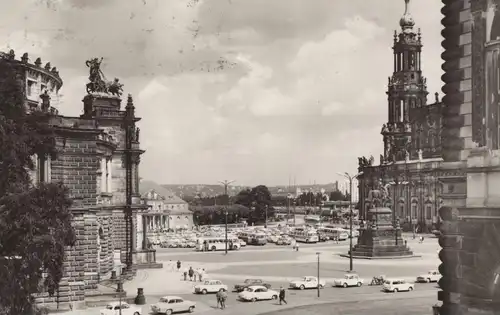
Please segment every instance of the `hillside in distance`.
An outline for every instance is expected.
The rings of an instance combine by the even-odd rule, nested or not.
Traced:
[[[186,185],[164,184],[160,186],[167,188],[179,197],[189,196],[190,197],[199,195],[201,197],[209,197],[224,194],[224,185],[218,185],[194,184]],[[302,191],[311,191],[318,192],[324,189],[324,191],[329,192],[338,190],[338,183],[331,183],[327,184],[305,185],[296,185],[297,188],[284,186],[267,186],[273,195],[279,194],[294,193],[296,189]],[[250,186],[230,185],[228,188],[228,193],[230,196],[238,194],[241,190],[253,188]]]

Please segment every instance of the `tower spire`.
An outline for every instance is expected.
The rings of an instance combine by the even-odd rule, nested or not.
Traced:
[[[403,15],[400,20],[400,25],[402,29],[403,32],[406,33],[412,32],[413,28],[415,24],[414,20],[410,13],[410,0],[404,0],[405,2],[405,10]]]

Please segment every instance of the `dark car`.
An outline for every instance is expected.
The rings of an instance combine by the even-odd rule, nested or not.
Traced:
[[[319,241],[321,242],[325,242],[327,241],[331,239],[326,235],[322,233],[320,233],[319,236]]]
[[[241,292],[245,290],[247,288],[251,286],[257,285],[267,287],[265,288],[270,289],[271,287],[271,285],[267,283],[265,283],[260,279],[247,279],[241,284],[236,284],[234,287],[235,291],[237,292]]]

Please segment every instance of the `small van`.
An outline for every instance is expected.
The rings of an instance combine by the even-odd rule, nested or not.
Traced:
[[[383,285],[383,290],[387,292],[394,292],[394,293],[402,291],[412,291],[414,288],[414,283],[411,283],[407,282],[403,279],[386,279]]]

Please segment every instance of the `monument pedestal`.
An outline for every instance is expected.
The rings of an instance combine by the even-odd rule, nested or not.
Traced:
[[[413,253],[408,247],[402,237],[401,228],[392,226],[392,213],[391,209],[384,207],[377,207],[368,211],[367,216],[368,222],[366,227],[361,227],[358,239],[358,243],[354,246],[352,254],[353,258],[367,259],[400,258],[414,257]]]

